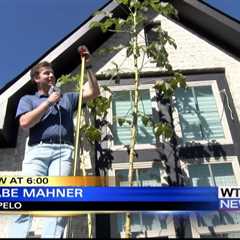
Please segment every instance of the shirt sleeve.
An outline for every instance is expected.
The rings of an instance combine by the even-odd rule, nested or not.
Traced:
[[[16,114],[16,118],[20,117],[23,114],[32,110],[33,110],[33,108],[32,104],[31,99],[30,100],[27,96],[23,96],[20,100],[18,106]]]

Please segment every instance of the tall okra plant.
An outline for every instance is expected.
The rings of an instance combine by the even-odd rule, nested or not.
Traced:
[[[148,26],[150,23],[147,12],[152,11],[165,16],[176,15],[176,11],[171,4],[157,0],[116,0],[124,10],[129,13],[125,19],[113,16],[112,13],[102,11],[97,13],[105,15],[104,21],[92,23],[92,27],[100,27],[103,32],[107,32],[107,31],[125,34],[129,34],[130,40],[126,45],[119,45],[107,50],[119,50],[126,49],[126,58],[132,58],[132,71],[134,74],[134,88],[132,96],[132,112],[130,113],[131,119],[122,117],[120,118],[116,117],[119,125],[128,124],[130,125],[131,131],[130,145],[128,146],[129,156],[128,182],[129,186],[133,186],[133,164],[137,157],[135,147],[137,140],[137,129],[138,121],[140,118],[145,126],[152,126],[154,132],[156,137],[164,136],[166,138],[171,138],[173,132],[172,127],[168,122],[156,122],[155,120],[139,110],[140,93],[139,88],[141,84],[140,79],[140,74],[144,67],[145,58],[147,57],[154,61],[159,68],[160,71],[167,71],[172,76],[169,80],[156,82],[154,88],[160,93],[163,98],[170,99],[177,87],[185,87],[185,80],[182,74],[173,70],[168,58],[167,45],[175,48],[177,47],[175,42],[162,27],[160,22],[152,29],[157,37],[156,39],[147,45],[138,40],[142,37],[140,32],[143,28]],[[131,238],[131,217],[130,213],[126,213],[125,222],[125,238]],[[117,70],[117,75],[121,66],[115,63],[113,63]]]
[[[97,117],[101,122],[106,118],[107,112],[110,105],[110,100],[102,96],[99,96],[95,99],[87,102],[87,106],[92,118],[90,121],[86,121],[86,118],[83,113],[79,114],[77,112],[77,117],[82,116],[81,119],[78,119],[80,128],[79,132],[79,136],[75,133],[75,138],[79,137],[79,141],[76,142],[80,145],[76,149],[76,145],[74,151],[75,151],[74,155],[76,154],[78,162],[79,162],[79,166],[74,166],[74,176],[77,172],[77,168],[81,170],[81,175],[86,176],[87,174],[85,164],[85,158],[83,148],[85,143],[87,139],[91,146],[96,141],[101,142],[101,128],[95,127],[93,122]],[[76,87],[75,91],[79,93],[79,82],[82,75],[78,74],[74,76],[68,75],[62,75],[58,80],[62,86],[69,83],[75,83]],[[93,238],[93,221],[92,214],[88,213],[87,218],[88,238]],[[72,219],[70,219],[68,226],[68,237],[71,238],[73,237],[72,226]],[[103,86],[102,88],[105,90],[108,90],[108,88]]]

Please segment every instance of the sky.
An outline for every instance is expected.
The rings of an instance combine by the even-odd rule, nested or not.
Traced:
[[[13,79],[22,72],[54,45],[75,29],[87,18],[98,9],[108,2],[108,0],[0,0],[0,74],[0,88]],[[240,20],[240,0],[206,0],[208,3],[232,16],[239,20]]]
[[[102,7],[109,0],[0,0],[0,88],[13,79],[22,72],[48,50],[67,35],[74,30],[96,10]]]
[[[207,2],[209,4],[231,16],[239,20],[240,20],[240,0],[205,0],[205,2]]]

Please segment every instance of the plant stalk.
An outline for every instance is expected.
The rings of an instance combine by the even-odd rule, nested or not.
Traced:
[[[130,150],[129,157],[128,181],[129,187],[133,187],[133,163],[136,158],[135,149],[136,140],[137,136],[137,131],[138,111],[139,91],[139,83],[140,83],[139,79],[139,75],[137,49],[138,44],[137,33],[137,14],[136,9],[133,13],[134,30],[133,37],[134,40],[133,45],[134,68],[134,89],[133,110],[133,118],[131,132]],[[132,234],[131,233],[131,216],[130,212],[127,212],[125,216],[125,237],[127,238],[131,238]]]

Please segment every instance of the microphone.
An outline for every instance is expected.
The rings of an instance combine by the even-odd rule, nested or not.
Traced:
[[[51,86],[48,92],[48,95],[50,95],[54,92],[56,92],[60,94],[61,94],[60,84],[58,83],[54,84],[56,85],[51,85]]]
[[[61,84],[59,83],[54,84],[56,85],[51,85],[51,86],[48,92],[48,95],[50,95],[54,92],[56,92],[60,94],[61,96],[61,89],[60,88]],[[57,106],[58,110],[60,110],[59,103],[59,101],[57,102],[53,105]]]

